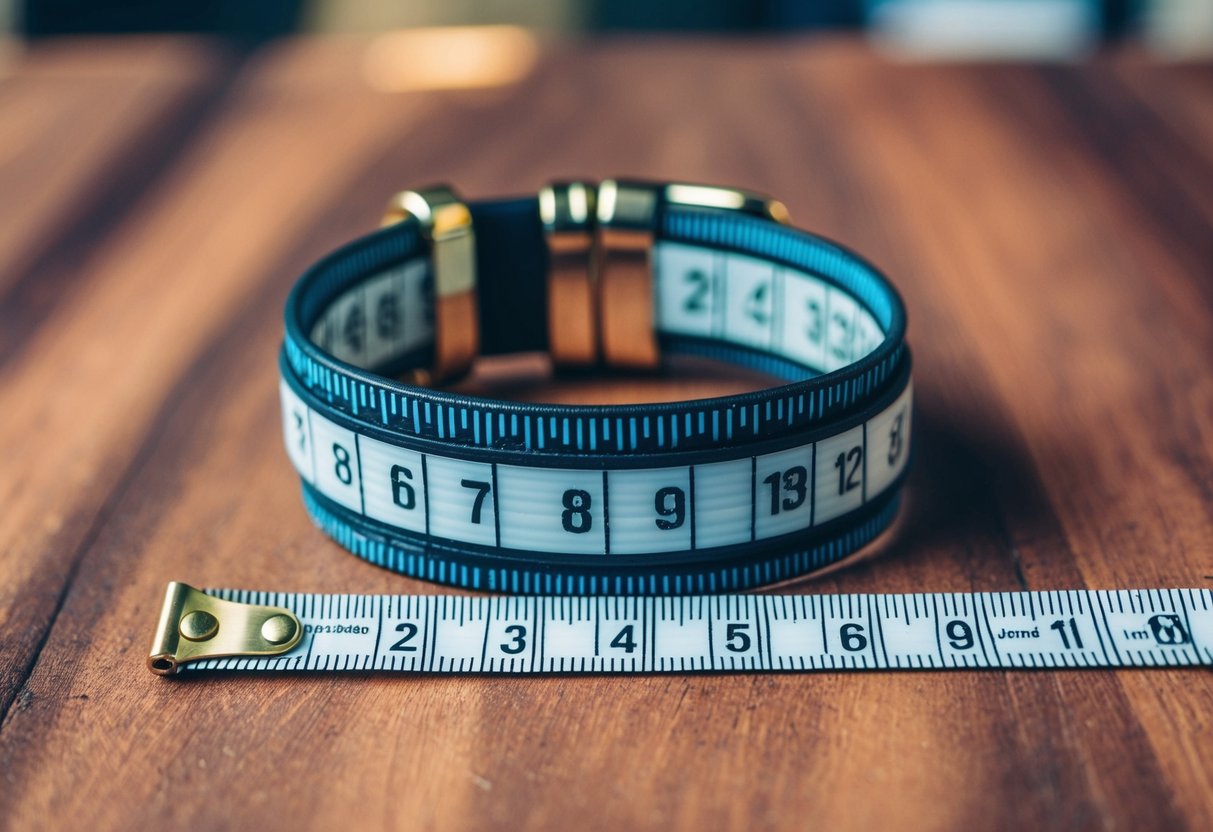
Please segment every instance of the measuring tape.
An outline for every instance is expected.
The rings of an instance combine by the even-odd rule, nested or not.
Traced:
[[[602,673],[806,671],[968,668],[1074,668],[1213,665],[1213,591],[1206,589],[913,594],[909,595],[734,595],[662,597],[512,597],[307,595],[237,591],[202,592],[182,584],[171,584],[149,666],[162,675],[188,670],[388,671],[438,673]]]
[[[745,192],[699,186],[611,182],[556,184],[534,198],[464,204],[447,189],[407,192],[393,201],[393,224],[332,254],[303,276],[289,298],[280,370],[286,449],[303,482],[305,505],[316,523],[351,552],[397,572],[462,587],[530,594],[692,594],[738,590],[794,577],[845,557],[874,538],[893,521],[911,445],[911,388],[903,303],[875,268],[840,246],[786,225],[783,205]],[[476,356],[544,350],[559,364],[650,369],[665,355],[705,355],[782,378],[785,384],[746,394],[674,403],[616,406],[527,404],[462,396],[422,385],[459,376]]]
[[[216,669],[530,673],[1153,666],[1199,665],[1213,662],[1213,595],[1206,589],[891,595],[804,596],[719,594],[787,579],[835,562],[868,543],[894,521],[911,448],[912,397],[903,303],[873,266],[833,243],[788,226],[782,204],[747,192],[702,186],[611,181],[555,184],[530,199],[463,203],[447,187],[401,193],[391,202],[386,227],[339,250],[305,273],[288,299],[280,388],[287,452],[302,480],[305,505],[318,526],[358,556],[398,572],[451,585],[512,593],[494,597],[298,595],[169,587],[148,664],[155,673]],[[776,376],[784,383],[757,392],[696,401],[626,406],[564,406],[471,398],[434,388],[465,373],[479,355],[546,350],[558,366],[652,369],[664,355],[703,355]]]

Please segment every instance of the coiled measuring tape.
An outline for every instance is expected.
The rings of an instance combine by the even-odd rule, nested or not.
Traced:
[[[831,242],[785,225],[782,204],[743,192],[698,186],[610,182],[553,185],[536,198],[464,204],[445,189],[406,193],[394,200],[391,225],[326,257],[300,280],[287,303],[281,389],[287,450],[302,479],[306,506],[319,527],[363,559],[412,576],[469,588],[532,594],[689,594],[743,589],[795,577],[851,554],[892,523],[910,450],[911,394],[904,308],[894,289],[870,264]],[[461,396],[425,385],[460,375],[476,356],[544,350],[559,364],[650,368],[666,353],[708,356],[779,377],[787,383],[740,396],[622,407],[527,404]]]
[[[287,453],[302,479],[305,505],[318,526],[355,554],[406,575],[472,589],[512,593],[494,597],[299,595],[169,588],[148,665],[163,675],[187,669],[380,670],[435,672],[617,672],[1173,665],[1210,663],[1213,603],[1209,590],[838,596],[716,595],[788,579],[840,560],[875,538],[894,520],[911,447],[911,388],[903,306],[894,289],[871,265],[836,244],[788,226],[782,204],[746,192],[712,187],[612,181],[550,185],[535,198],[464,204],[447,187],[405,192],[392,201],[385,227],[329,256],[304,275],[288,299],[280,387]],[[546,350],[558,366],[652,368],[671,353],[712,357],[778,377],[783,384],[743,395],[674,403],[599,407],[531,404],[464,397],[434,387],[466,372],[478,355]]]

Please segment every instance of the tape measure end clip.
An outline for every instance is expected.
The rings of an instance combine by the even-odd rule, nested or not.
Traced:
[[[282,607],[235,602],[222,599],[180,582],[171,582],[167,588],[156,633],[148,659],[148,668],[155,674],[165,676],[176,674],[182,664],[206,659],[239,656],[277,656],[292,650],[302,638],[303,628],[295,614]]]

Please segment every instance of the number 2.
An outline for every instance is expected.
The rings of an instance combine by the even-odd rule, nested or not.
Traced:
[[[701,313],[707,311],[706,301],[710,290],[710,279],[707,273],[698,269],[694,269],[685,273],[685,280],[693,286],[692,292],[686,297],[683,307],[684,311],[690,313]]]
[[[417,646],[407,644],[418,634],[419,630],[417,625],[411,622],[400,622],[395,626],[395,631],[404,635],[390,647],[390,651],[415,652],[418,650]]]

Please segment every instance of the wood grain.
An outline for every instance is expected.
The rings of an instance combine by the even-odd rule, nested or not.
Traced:
[[[0,104],[6,115],[0,127],[0,186],[9,207],[0,234],[0,367],[12,359],[76,280],[90,252],[123,219],[162,172],[172,164],[179,148],[206,117],[234,74],[236,61],[227,49],[185,40],[148,41],[140,49],[100,39],[45,43],[31,49],[0,88]]]
[[[1160,67],[1132,54],[1066,68],[909,66],[886,63],[851,41],[623,41],[548,47],[536,73],[515,87],[491,91],[382,96],[359,82],[359,40],[283,43],[236,64],[217,59],[195,76],[196,47],[134,42],[214,92],[196,126],[101,230],[46,201],[42,218],[0,237],[0,274],[16,273],[63,223],[79,225],[80,266],[0,362],[0,433],[8,476],[0,487],[0,812],[13,828],[719,828],[1209,828],[1213,823],[1213,688],[1208,671],[554,678],[219,677],[178,682],[153,678],[142,665],[165,581],[306,591],[441,592],[350,558],[309,524],[279,442],[275,381],[281,303],[297,271],[336,243],[372,226],[385,197],[398,186],[448,179],[470,195],[532,191],[549,178],[622,174],[739,184],[781,195],[797,223],[840,239],[878,262],[905,291],[916,363],[918,457],[898,532],[852,566],[794,586],[795,591],[865,592],[1212,584],[1213,580],[1213,87],[1207,67]],[[474,383],[532,398],[610,401],[733,390],[754,379],[699,370],[669,381],[554,384],[526,360]],[[73,83],[44,108],[69,128],[99,117]],[[37,150],[4,118],[0,145],[23,147],[30,170],[3,169],[0,181],[37,183]],[[55,192],[96,200],[99,183],[84,160]],[[91,158],[132,152],[148,134],[132,125]],[[135,100],[157,68],[110,80]],[[0,285],[5,326],[25,309]],[[11,113],[23,94],[0,87],[0,112]],[[153,131],[171,114],[148,105],[143,124]],[[0,190],[11,214],[25,190]]]

